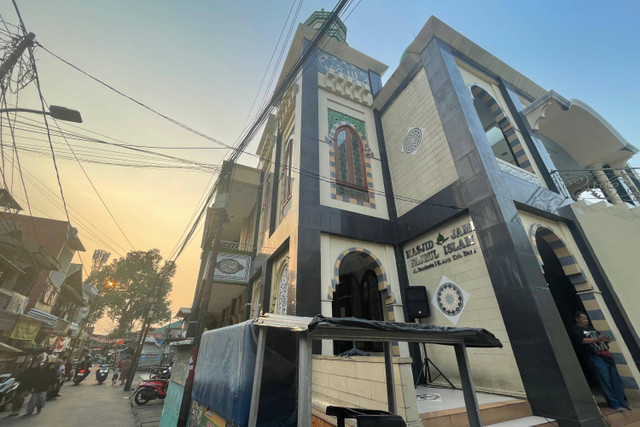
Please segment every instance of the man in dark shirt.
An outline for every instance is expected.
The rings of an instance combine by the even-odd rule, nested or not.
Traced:
[[[630,410],[624,393],[624,389],[623,385],[608,347],[607,343],[612,341],[611,337],[603,336],[599,332],[589,325],[589,320],[587,316],[584,312],[578,311],[575,315],[576,324],[571,331],[571,338],[580,358],[585,362],[595,374],[599,385],[609,405],[613,409],[624,410]]]
[[[28,403],[25,415],[31,415],[36,408],[39,415],[42,409],[45,405],[47,392],[51,386],[56,382],[58,370],[55,363],[50,362],[44,366],[39,368],[36,378],[32,384],[33,392],[31,397]]]

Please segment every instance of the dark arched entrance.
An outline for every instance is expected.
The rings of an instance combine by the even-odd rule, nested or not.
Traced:
[[[556,253],[557,248],[552,247],[552,244],[545,240],[551,234],[556,238],[552,241],[559,242],[556,236],[546,228],[539,228],[535,235],[538,252],[542,261],[543,273],[561,318],[568,335],[575,324],[575,312],[580,311],[587,312],[582,301],[578,295],[573,284],[565,272],[562,263]],[[593,393],[598,395],[601,394],[595,378],[588,367],[584,364],[582,360],[579,360],[584,374]]]
[[[378,265],[373,257],[363,252],[351,252],[344,257],[340,263],[339,270],[339,282],[334,290],[332,305],[332,317],[353,317],[372,320],[384,320],[383,300],[379,287],[377,275],[375,271]],[[355,348],[365,352],[382,352],[382,343],[368,342],[334,341],[334,354],[339,354]]]

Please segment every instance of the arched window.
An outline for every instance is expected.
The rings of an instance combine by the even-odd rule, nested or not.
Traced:
[[[285,206],[288,202],[291,197],[292,187],[292,161],[293,139],[289,139],[286,146],[283,154],[283,158],[282,162],[283,166],[282,177],[282,202],[283,212]]]
[[[349,126],[342,126],[337,129],[335,133],[334,143],[335,167],[335,174],[338,190],[338,194],[343,194],[361,200],[368,200],[368,190],[364,151],[362,142],[357,132]]]

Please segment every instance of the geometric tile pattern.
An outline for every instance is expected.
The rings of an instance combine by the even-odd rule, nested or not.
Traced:
[[[517,163],[519,167],[535,174],[535,172],[524,150],[513,125],[509,119],[504,113],[494,98],[487,91],[476,85],[472,85],[471,90],[472,94],[475,99],[479,99],[482,103],[486,105],[500,128],[515,157]]]
[[[596,330],[615,339],[609,345],[611,354],[614,359],[625,389],[637,391],[639,387],[632,375],[626,360],[622,353],[609,324],[595,296],[593,287],[589,282],[574,256],[570,252],[567,246],[549,226],[536,223],[531,227],[530,234],[534,251],[542,269],[543,262],[536,243],[536,239],[542,239],[550,245],[561,264],[564,272],[573,285],[584,306],[589,318]]]

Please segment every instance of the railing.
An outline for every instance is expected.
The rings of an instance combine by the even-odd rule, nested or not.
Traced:
[[[613,203],[625,202],[640,207],[640,192],[639,188],[640,178],[632,169],[614,168],[603,168],[605,169],[559,170],[551,171],[551,175],[564,196],[574,200],[597,201],[601,200]]]
[[[253,245],[251,244],[246,243],[240,244],[239,242],[235,242],[231,241],[221,240],[220,243],[220,249],[224,249],[231,250],[251,252],[253,249]]]

